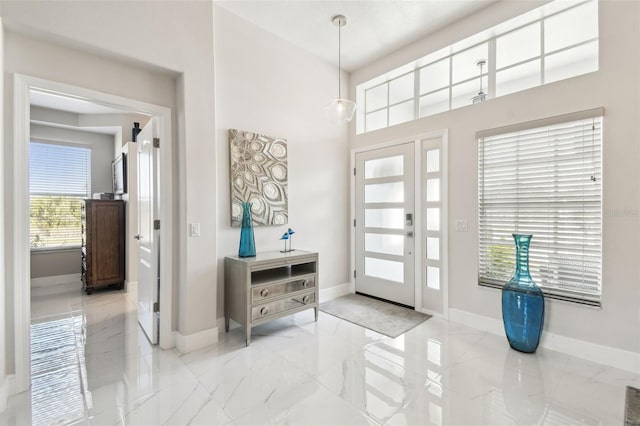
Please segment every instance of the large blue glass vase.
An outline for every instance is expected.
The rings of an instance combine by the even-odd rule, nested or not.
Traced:
[[[529,247],[532,235],[513,234],[516,246],[516,270],[514,276],[504,286],[502,290],[502,309],[505,332],[510,345],[515,350],[526,353],[532,353],[536,351],[540,340],[544,318],[544,299],[542,291],[533,281],[529,272]]]
[[[242,204],[243,211],[239,249],[238,257],[252,257],[256,256],[254,233],[251,211],[252,203],[244,202]]]

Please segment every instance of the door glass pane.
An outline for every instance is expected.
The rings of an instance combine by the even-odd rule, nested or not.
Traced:
[[[440,260],[440,237],[427,237],[427,259],[436,260]]]
[[[404,155],[399,155],[397,156],[374,159],[365,161],[365,179],[377,178],[403,175],[404,171]]]
[[[440,150],[438,149],[427,150],[426,159],[426,170],[428,173],[435,172],[439,172],[439,158]]]
[[[389,104],[394,104],[408,99],[412,99],[414,95],[414,74],[412,71],[411,73],[393,80],[389,84]]]
[[[450,58],[446,58],[442,60],[427,66],[420,70],[420,94],[422,94],[440,89],[449,85],[449,68]]]
[[[391,235],[383,234],[365,233],[365,252],[374,252],[402,256],[404,253],[404,236],[400,235]]]
[[[556,81],[591,72],[598,70],[598,41],[590,43],[555,54],[545,57],[545,83]]]
[[[498,69],[528,59],[540,56],[541,52],[540,31],[540,23],[538,22],[507,34],[496,39],[496,64]]]
[[[387,84],[383,84],[374,88],[373,88],[366,91],[366,111],[371,111],[379,109],[387,106]]]
[[[427,266],[427,287],[438,290],[439,288],[440,290],[440,269],[439,267]]]
[[[440,208],[426,208],[427,218],[427,230],[440,231]]]
[[[593,1],[588,3],[563,12],[544,20],[545,53],[551,52],[578,43],[594,38],[598,38],[598,24],[597,1]]]
[[[452,109],[461,107],[472,104],[472,98],[477,95],[480,90],[480,80],[479,78],[452,87]],[[483,91],[487,94],[487,80],[486,76],[483,76]]]
[[[404,209],[398,208],[392,209],[365,209],[365,227],[397,229],[404,229]]]
[[[405,263],[374,258],[365,257],[365,276],[375,277],[400,283],[404,283],[404,264]]]
[[[484,43],[477,46],[457,54],[453,55],[453,84],[479,75],[479,68],[476,64],[480,59],[488,60],[488,43]],[[488,68],[485,64],[483,71],[486,72]]]
[[[398,124],[409,121],[414,119],[414,101],[410,99],[410,101],[390,107],[389,112],[389,126]]]
[[[434,179],[428,179],[426,185],[426,201],[431,202],[436,202],[440,201],[440,181],[439,177]]]
[[[394,182],[392,183],[377,184],[369,185],[365,185],[365,203],[388,202],[404,202],[404,182]]]
[[[367,114],[366,117],[366,131],[371,131],[386,127],[387,125],[387,110],[386,109],[375,112]]]
[[[533,61],[522,64],[506,70],[497,72],[496,77],[496,95],[500,96],[524,90],[541,84],[540,73],[540,60],[538,59]]]
[[[437,114],[437,113],[449,110],[449,88],[444,89],[421,97],[419,106],[420,110],[420,117],[425,117],[431,115]]]

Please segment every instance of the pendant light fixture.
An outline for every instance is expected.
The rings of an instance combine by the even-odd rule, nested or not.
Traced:
[[[479,67],[480,71],[480,89],[477,95],[472,98],[471,99],[471,100],[473,104],[482,102],[486,100],[487,94],[484,92],[482,84],[483,67],[487,64],[485,59],[482,59],[476,62],[476,66]]]
[[[345,15],[334,15],[331,20],[338,28],[338,97],[327,105],[325,109],[327,116],[331,121],[340,124],[346,123],[352,120],[356,109],[356,104],[352,101],[348,99],[342,98],[341,93],[341,28],[346,25],[347,21]]]

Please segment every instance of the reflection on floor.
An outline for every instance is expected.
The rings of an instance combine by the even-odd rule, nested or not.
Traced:
[[[220,344],[186,355],[150,346],[136,322],[135,305],[124,292],[112,291],[87,296],[78,291],[32,299],[32,391],[11,398],[7,411],[0,415],[0,425],[51,424],[114,425],[212,425],[298,424],[312,425],[569,424],[622,425],[626,385],[640,387],[640,376],[543,349],[535,355],[526,355],[510,350],[504,338],[433,318],[394,340],[323,313],[316,324],[311,310],[255,328],[251,346],[245,347],[242,329],[220,334]]]

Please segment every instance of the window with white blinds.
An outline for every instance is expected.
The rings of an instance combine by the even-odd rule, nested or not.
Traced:
[[[80,246],[81,242],[81,214],[82,200],[90,196],[91,190],[91,149],[86,147],[36,142],[31,142],[29,151],[30,183],[30,245],[32,249],[41,249],[62,248]]]
[[[602,186],[601,182],[602,122],[602,109],[597,109],[513,127],[479,133],[479,285],[500,287],[513,276],[515,268],[515,247],[512,234],[533,234],[530,250],[530,271],[534,280],[548,297],[595,305],[600,305],[601,284]]]

